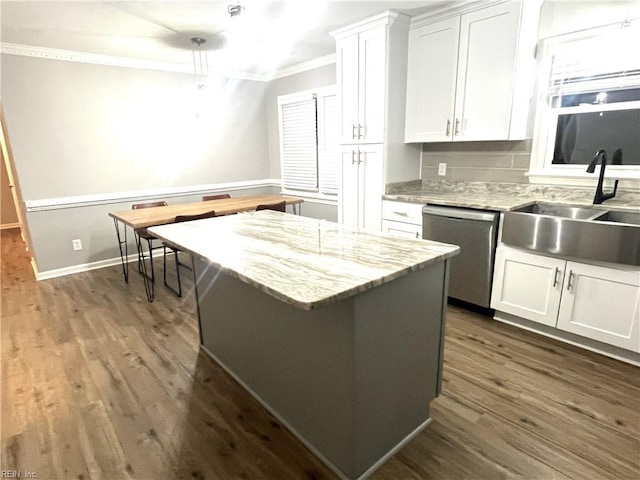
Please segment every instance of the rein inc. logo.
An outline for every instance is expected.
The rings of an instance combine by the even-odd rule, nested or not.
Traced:
[[[38,477],[37,473],[32,471],[10,470],[0,470],[0,478],[26,479],[37,479]]]

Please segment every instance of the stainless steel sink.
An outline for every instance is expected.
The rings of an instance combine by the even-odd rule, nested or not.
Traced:
[[[596,221],[601,222],[608,222],[621,223],[640,226],[640,213],[631,212],[613,211],[608,211],[595,218]]]
[[[589,208],[540,203],[538,204],[534,204],[514,210],[520,212],[566,218],[577,219],[589,219],[594,218],[599,215],[602,215],[603,211]]]
[[[536,204],[505,213],[502,230],[502,241],[506,244],[543,253],[566,257],[640,266],[640,213],[615,211],[605,211],[596,209],[547,204]]]

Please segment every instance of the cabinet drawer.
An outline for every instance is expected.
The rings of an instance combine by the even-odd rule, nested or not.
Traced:
[[[392,201],[388,200],[383,200],[382,213],[382,219],[414,224],[422,227],[422,212],[423,204],[418,204]]]
[[[382,220],[382,228],[384,233],[395,236],[405,238],[415,238],[419,239],[422,238],[422,227],[416,224],[399,222],[387,220]]]

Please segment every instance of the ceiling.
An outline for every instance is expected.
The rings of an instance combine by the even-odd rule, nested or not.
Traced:
[[[239,1],[245,9],[243,16],[231,18],[227,11],[230,4],[236,4],[238,0],[193,2],[185,1],[14,1],[1,0],[0,4],[1,22],[0,39],[5,43],[106,55],[177,64],[192,64],[191,37],[205,37],[209,63],[226,71],[232,70],[263,74],[324,56],[335,52],[335,41],[327,32],[391,8],[412,16],[441,8],[446,5],[466,3],[470,0],[374,1],[303,0],[278,1],[250,0]]]

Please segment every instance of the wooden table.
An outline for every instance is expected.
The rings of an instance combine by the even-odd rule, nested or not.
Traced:
[[[284,200],[287,205],[291,205],[294,213],[299,213],[298,206],[304,202],[302,198],[277,194],[256,195],[196,202],[140,209],[133,209],[108,213],[113,219],[117,237],[125,282],[128,282],[128,259],[127,226],[133,228],[137,246],[140,270],[145,286],[147,297],[150,302],[154,300],[152,253],[148,252],[151,259],[151,277],[147,274],[142,243],[139,236],[135,234],[137,229],[173,223],[176,217],[180,215],[195,215],[205,213],[214,210],[217,215],[226,215],[255,210],[258,205],[279,203]],[[121,234],[120,222],[123,226]]]

